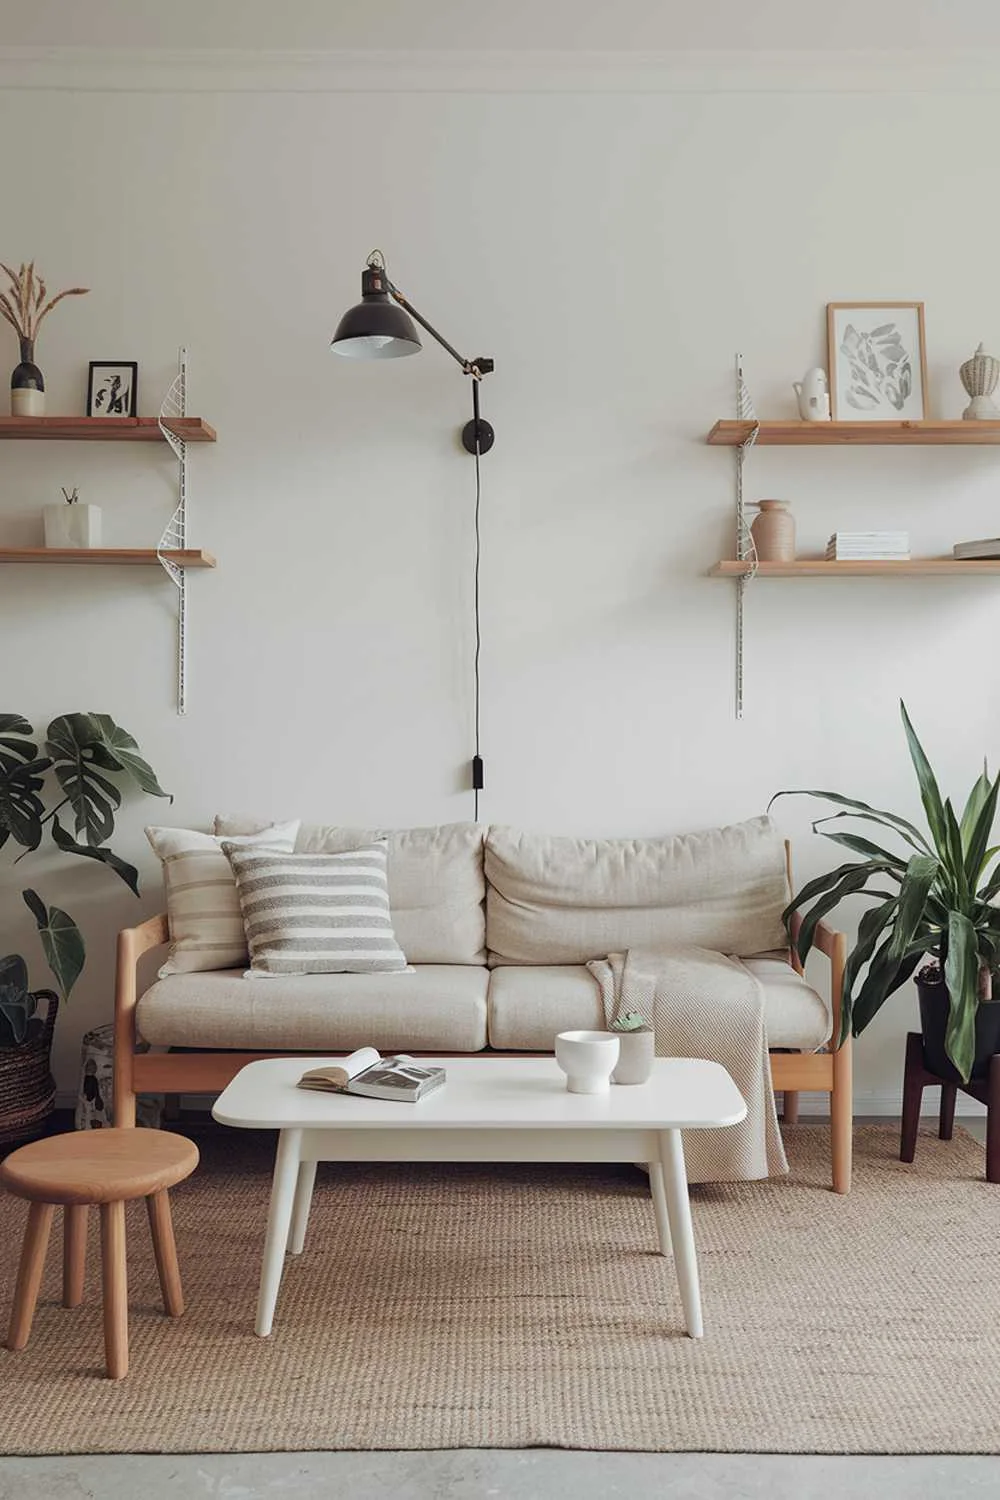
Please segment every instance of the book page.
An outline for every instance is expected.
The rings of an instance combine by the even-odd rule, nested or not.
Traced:
[[[334,1088],[345,1088],[350,1080],[382,1060],[379,1053],[375,1048],[368,1046],[355,1051],[339,1063],[324,1066],[310,1070],[302,1075],[304,1079],[314,1078],[326,1081]]]

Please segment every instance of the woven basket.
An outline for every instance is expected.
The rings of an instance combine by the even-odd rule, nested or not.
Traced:
[[[53,1111],[55,1102],[55,1083],[50,1070],[50,1053],[58,1006],[58,997],[53,991],[36,991],[37,999],[47,1001],[47,1009],[41,1032],[21,1045],[0,1050],[0,1145],[6,1145],[32,1138],[42,1133],[45,1123]]]

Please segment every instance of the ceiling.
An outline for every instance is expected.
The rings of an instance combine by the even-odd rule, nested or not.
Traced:
[[[197,0],[90,0],[85,4],[56,0],[0,0],[0,46],[159,49],[335,50],[560,52],[793,51],[934,51],[1000,47],[1000,7],[985,0],[756,0],[564,0],[343,0]]]

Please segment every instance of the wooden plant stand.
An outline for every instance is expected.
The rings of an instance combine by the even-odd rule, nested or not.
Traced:
[[[957,1093],[959,1089],[987,1106],[986,1166],[986,1181],[1000,1184],[1000,1054],[992,1056],[987,1078],[963,1084],[944,1079],[928,1070],[925,1066],[921,1033],[907,1034],[904,1078],[900,1160],[907,1163],[914,1161],[923,1090],[927,1086],[941,1086],[939,1138],[946,1141],[952,1138]]]

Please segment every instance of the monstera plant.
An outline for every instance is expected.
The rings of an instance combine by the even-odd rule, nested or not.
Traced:
[[[28,720],[18,714],[0,714],[0,848],[9,843],[20,847],[19,859],[38,848],[47,834],[61,851],[106,865],[138,895],[138,871],[108,848],[123,791],[134,788],[157,797],[167,797],[133,737],[103,713],[71,713],[56,718],[48,725],[42,745]],[[77,925],[63,909],[45,903],[32,888],[21,893],[37,924],[43,952],[63,1000],[67,999],[85,964],[85,946]],[[40,1026],[34,1019],[38,1001],[51,992],[30,990],[26,961],[17,954],[0,959],[0,1050],[24,1044]]]

